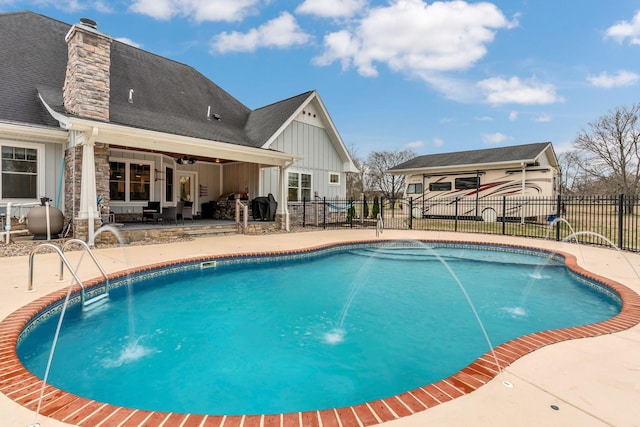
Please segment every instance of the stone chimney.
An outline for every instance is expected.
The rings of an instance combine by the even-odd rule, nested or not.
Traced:
[[[96,22],[83,17],[80,24],[74,24],[65,38],[68,45],[68,58],[65,81],[63,89],[63,99],[66,110],[70,113],[85,118],[109,122],[110,75],[110,49],[113,38],[98,31]]]

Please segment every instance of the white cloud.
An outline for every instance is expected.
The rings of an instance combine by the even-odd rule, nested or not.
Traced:
[[[440,147],[444,145],[444,140],[440,138],[436,137],[431,141],[428,141],[418,140],[411,142],[405,145],[404,148],[409,149],[419,149],[427,146]]]
[[[426,145],[426,143],[425,142],[421,140],[417,140],[409,143],[405,145],[405,148],[411,149],[415,149],[420,148]]]
[[[353,16],[361,10],[363,9],[366,4],[366,0],[306,0],[295,9],[297,13],[314,15],[325,18],[348,18]]]
[[[63,11],[70,13],[80,12],[86,10],[94,10],[101,13],[112,13],[114,10],[108,0],[94,0],[90,1],[80,0],[69,0],[65,1],[55,0],[39,0],[35,2],[37,6],[51,6]],[[9,0],[7,1],[0,0],[0,5],[6,4],[11,5],[14,3],[20,3]]]
[[[477,83],[477,87],[485,94],[487,102],[495,105],[504,104],[547,104],[564,101],[557,94],[553,85],[541,83],[534,79],[526,81],[522,81],[517,77],[512,77],[508,80],[496,77],[483,80]]]
[[[514,110],[509,113],[509,120],[512,121],[512,122],[517,120],[518,118],[519,113],[518,112]]]
[[[134,47],[138,48],[142,48],[143,45],[134,41],[130,39],[125,37],[120,37],[122,38],[116,38],[116,40]]]
[[[540,114],[540,115],[534,118],[533,119],[534,122],[541,123],[551,122],[552,120],[552,116],[548,114]]]
[[[634,16],[631,21],[621,21],[607,29],[605,33],[605,38],[612,38],[621,43],[625,41],[625,39],[629,38],[629,44],[634,45],[640,45],[640,10]]]
[[[292,15],[284,11],[280,16],[256,28],[250,30],[246,33],[234,32],[229,33],[225,32],[215,36],[212,42],[211,53],[239,52],[252,52],[259,48],[269,47],[284,48],[296,45],[301,45],[306,43],[310,40],[310,36],[303,32]]]
[[[252,12],[254,6],[258,4],[260,0],[134,0],[130,8],[134,12],[150,16],[160,20],[168,20],[176,16],[181,16],[190,18],[198,22],[209,21],[227,21],[229,22],[238,21],[242,19]]]
[[[613,75],[609,75],[608,73],[604,72],[597,76],[587,76],[587,79],[593,86],[605,88],[610,88],[622,86],[627,86],[635,84],[640,80],[640,74],[634,73],[629,71],[621,70]]]
[[[488,116],[482,116],[480,117],[475,117],[474,119],[477,121],[493,121],[493,118]]]
[[[483,143],[490,145],[497,145],[509,139],[511,139],[510,138],[503,134],[498,132],[490,134],[484,134],[482,135],[482,139]]]
[[[508,21],[499,9],[491,3],[470,3],[459,1],[426,3],[421,0],[395,0],[387,6],[371,8],[352,30],[345,29],[326,35],[324,41],[324,52],[313,60],[318,65],[328,65],[339,61],[344,69],[354,67],[362,76],[378,76],[377,64],[385,64],[393,71],[422,76],[427,72],[438,72],[468,69],[485,56],[488,44],[493,41],[496,31],[513,27],[517,23]]]

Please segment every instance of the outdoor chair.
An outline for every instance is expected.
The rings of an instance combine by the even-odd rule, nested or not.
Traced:
[[[162,214],[160,208],[160,202],[149,201],[146,207],[143,207],[143,213],[142,217],[144,223],[147,219],[153,220],[155,223],[162,218]]]
[[[177,225],[179,219],[183,221],[182,216],[183,206],[183,202],[177,202],[177,205],[174,207],[167,207],[163,208],[162,213],[162,217],[163,223],[169,223],[173,222]]]
[[[185,201],[184,204],[182,211],[182,216],[183,224],[185,219],[190,219],[192,223],[194,219],[193,216],[193,212],[192,208],[193,206],[193,202],[189,201]]]

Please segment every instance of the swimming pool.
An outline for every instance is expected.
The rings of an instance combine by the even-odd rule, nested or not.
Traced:
[[[540,330],[560,328],[601,321],[618,313],[621,301],[608,288],[578,278],[561,265],[559,257],[527,249],[496,246],[406,242],[397,242],[381,246],[377,244],[340,245],[300,254],[262,257],[236,257],[211,261],[201,260],[152,273],[153,281],[137,277],[134,306],[137,316],[130,325],[124,289],[114,290],[107,310],[88,314],[77,309],[68,313],[70,335],[61,337],[55,360],[72,360],[70,367],[52,365],[51,383],[77,394],[118,405],[169,411],[226,414],[293,412],[344,406],[385,398],[453,375],[489,350],[460,290],[433,251],[446,261],[460,278],[479,311],[494,345]],[[18,348],[25,364],[37,373],[46,345],[32,351],[28,347],[53,335],[50,330],[55,316],[28,325]],[[575,290],[586,292],[586,305],[578,305],[576,312],[587,312],[596,317],[568,320],[566,303],[549,310],[564,292],[571,303],[577,301]],[[490,287],[478,287],[478,267],[491,266]],[[131,402],[131,397],[166,395],[169,402]],[[95,332],[105,318],[114,336],[98,339]],[[184,339],[182,322],[195,324],[194,341]],[[196,368],[197,378],[180,385],[184,375],[183,366]],[[150,319],[158,307],[167,308],[156,325]],[[560,276],[571,279],[567,291],[556,285]],[[145,377],[139,376],[151,359],[159,355],[159,362],[150,367]],[[184,312],[198,312],[192,320],[176,319]],[[81,342],[82,351],[65,345],[65,341]],[[299,395],[315,396],[316,402],[300,401]],[[308,288],[301,286],[316,276],[319,282]],[[55,372],[70,373],[72,381],[56,376]],[[104,376],[107,384],[96,387],[94,380]],[[150,392],[139,389],[138,384],[151,384]],[[326,261],[331,262],[331,268],[313,266]],[[197,398],[183,396],[192,387]],[[159,292],[171,292],[158,303]],[[260,301],[260,307],[247,308],[247,304]],[[230,402],[220,402],[220,396],[231,396]],[[321,355],[311,363],[309,354]],[[216,368],[205,375],[204,366]],[[454,321],[452,314],[462,314],[462,318]],[[276,343],[267,348],[267,337]],[[462,347],[464,354],[451,356]],[[131,384],[122,384],[124,378],[133,380]],[[278,363],[264,359],[273,355]],[[505,287],[512,292],[505,300]],[[80,336],[96,342],[79,341]],[[281,407],[283,401],[295,406]],[[390,310],[397,314],[385,318]],[[204,348],[200,356],[191,356]],[[430,310],[425,304],[435,302]],[[177,357],[164,359],[170,353]]]

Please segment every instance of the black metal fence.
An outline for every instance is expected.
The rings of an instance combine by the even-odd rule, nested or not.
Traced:
[[[618,195],[614,196],[565,197],[550,198],[544,197],[450,198],[415,199],[343,200],[320,198],[289,203],[290,220],[292,226],[308,228],[376,228],[379,216],[386,229],[404,229],[467,232],[577,241],[581,243],[608,246],[614,245],[621,249],[632,251],[640,251],[639,219],[640,215],[640,197]]]

